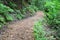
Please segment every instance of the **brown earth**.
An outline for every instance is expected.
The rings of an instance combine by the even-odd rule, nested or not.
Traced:
[[[8,25],[6,29],[3,29],[2,33],[1,31],[0,34],[0,40],[34,40],[33,34],[33,30],[34,22],[36,22],[38,20],[43,18],[43,13],[44,12],[40,11],[36,13],[37,14],[33,16],[20,21],[13,22],[9,24],[6,25]]]

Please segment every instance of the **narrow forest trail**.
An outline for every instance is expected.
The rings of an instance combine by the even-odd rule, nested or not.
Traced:
[[[33,30],[34,22],[36,22],[38,20],[43,18],[43,13],[44,12],[40,11],[36,13],[37,14],[33,16],[20,21],[17,21],[10,24],[8,24],[8,28],[5,30],[3,31],[5,32],[1,32],[0,36],[0,40],[34,40],[33,34]]]

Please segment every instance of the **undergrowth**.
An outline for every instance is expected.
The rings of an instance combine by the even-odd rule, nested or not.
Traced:
[[[17,20],[17,19],[20,20],[22,19],[29,16],[29,15],[31,16],[34,15],[34,14],[38,9],[36,6],[33,6],[33,5],[29,4],[29,2],[27,1],[25,2],[25,0],[23,0],[23,1],[22,0],[17,0],[17,1],[15,0],[15,1],[14,0],[0,0],[0,27],[2,27],[2,25],[6,24],[7,22],[10,22],[10,21]],[[20,3],[19,5],[18,3]],[[22,4],[21,1],[22,1]],[[20,1],[20,2],[19,1]],[[27,4],[27,5],[26,5]],[[21,6],[20,6],[21,5]]]
[[[47,38],[45,36],[46,33],[45,32],[43,28],[44,28],[41,22],[39,21],[35,23],[34,28],[34,34],[35,40],[47,40]]]
[[[46,16],[45,16],[45,20],[48,26],[52,29],[56,30],[56,34],[54,36],[57,40],[60,40],[60,32],[59,31],[60,31],[60,12],[59,11],[60,11],[60,0],[18,0],[16,1],[16,0],[0,0],[0,27],[2,27],[2,25],[6,24],[6,22],[12,21],[17,19],[21,20],[22,19],[26,17],[26,14],[31,13],[31,14],[29,14],[31,16],[31,15],[34,15],[35,12],[39,10],[43,10],[45,13]],[[45,36],[45,31],[43,30],[43,27],[40,22],[39,22],[35,24],[34,32],[35,31],[35,38],[36,40],[47,40]],[[41,34],[38,34],[41,33]],[[36,29],[36,28],[38,28]],[[38,29],[38,30],[37,30]]]
[[[45,15],[45,21],[50,29],[57,30],[55,31],[56,34],[53,35],[56,38],[56,40],[60,40],[60,32],[59,31],[60,31],[60,8],[59,7],[60,7],[60,0],[46,0],[45,2],[44,0],[41,1],[39,1],[39,4],[41,4],[42,1],[43,10]],[[38,5],[39,10],[42,7]],[[37,31],[39,31],[39,29],[36,31],[37,34]],[[36,29],[39,28],[38,26]],[[39,34],[36,37],[39,36]],[[36,39],[37,40],[40,38]],[[36,23],[36,24],[38,24]],[[40,25],[40,26],[42,26]],[[39,7],[40,7],[40,8]],[[41,29],[41,28],[40,28]],[[41,30],[40,30],[41,31]]]
[[[44,22],[40,20],[36,22],[35,21],[34,27],[33,31],[34,29],[34,37],[35,39],[33,40],[55,40],[54,36],[49,34],[47,30],[46,28],[45,30],[46,26],[44,26]]]
[[[7,20],[8,21],[11,20],[9,21],[13,20],[13,19],[9,13],[9,12],[13,12],[14,10],[10,8],[9,7],[4,5],[5,4],[0,3],[0,26],[1,28],[1,24],[5,24]]]
[[[47,12],[45,9],[46,14],[45,12],[46,16],[46,19],[47,23],[51,29],[52,29],[56,30],[56,34],[53,36],[55,36],[57,40],[60,40],[60,32],[57,31],[60,31],[59,28],[60,30],[60,7],[59,9],[60,5],[59,1],[60,2],[59,0],[54,0],[52,1],[46,1],[45,7],[47,8]]]

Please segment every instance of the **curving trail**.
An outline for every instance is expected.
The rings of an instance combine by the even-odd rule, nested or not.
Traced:
[[[34,22],[38,20],[43,18],[43,13],[44,12],[40,11],[35,13],[37,14],[33,16],[20,21],[17,21],[7,25],[9,26],[2,32],[1,32],[0,36],[0,40],[34,40],[33,34],[33,30]]]

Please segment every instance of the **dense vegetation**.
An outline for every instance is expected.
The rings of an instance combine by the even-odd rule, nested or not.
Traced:
[[[7,23],[5,22],[7,22],[19,19],[19,20],[25,18],[34,14],[36,10],[37,12],[38,8],[34,6],[31,5],[30,1],[24,0],[0,0],[0,27],[5,24]]]
[[[48,29],[46,28],[46,26],[44,25],[45,23],[43,22],[43,20],[40,20],[36,22],[34,26],[34,37],[35,37],[35,40],[55,40],[54,36],[49,31],[47,31]],[[47,29],[47,30],[46,29]]]
[[[60,36],[59,38],[60,34],[60,32],[58,32],[60,29],[60,11],[59,13],[60,9],[60,7],[59,9],[60,5],[59,0],[54,0],[52,1],[47,1],[45,5],[46,9],[47,7],[48,12],[46,12],[46,19],[49,26],[51,28],[57,31],[57,34],[53,35],[55,36],[57,40],[60,40]]]
[[[56,34],[52,35],[54,39],[55,38],[56,40],[60,40],[60,32],[59,31],[60,31],[60,12],[59,11],[60,11],[60,3],[59,2],[60,2],[60,0],[0,0],[0,27],[5,24],[6,24],[6,22],[13,21],[13,20],[17,20],[18,19],[20,20],[20,19],[22,19],[28,16],[26,14],[29,14],[29,16],[33,15],[36,11],[41,10],[44,11],[45,17],[44,18],[45,20],[44,20],[45,22],[48,26],[50,29],[56,30],[55,32],[56,32]],[[35,40],[53,40],[53,39],[49,39],[45,36],[46,34],[45,34],[46,32],[43,30],[43,26],[42,26],[43,24],[41,24],[42,22],[39,21],[35,25],[34,27]],[[29,13],[30,13],[30,14]]]
[[[43,21],[39,21],[35,23],[34,28],[34,33],[35,37],[34,35],[35,39],[36,40],[47,40],[45,29],[43,29],[44,27],[42,23],[41,22]]]
[[[60,32],[59,31],[60,31],[60,12],[59,11],[60,11],[60,8],[59,7],[60,7],[60,3],[59,3],[60,1],[59,0],[47,0],[45,1],[45,0],[40,1],[40,0],[38,1],[38,4],[41,4],[41,6],[38,5],[37,7],[40,9],[43,6],[42,10],[44,11],[45,15],[44,19],[45,19],[45,22],[48,25],[49,28],[55,31],[55,34],[54,35],[52,35],[54,39],[55,38],[54,40],[60,40]],[[48,38],[47,39],[44,39],[44,37],[42,39],[40,38],[41,36],[39,33],[41,33],[40,31],[43,31],[43,30],[39,30],[39,29],[37,30],[37,28],[40,28],[41,29],[40,26],[43,28],[41,25],[39,25],[40,23],[39,22],[36,24],[37,25],[37,27],[34,32],[37,34],[35,35],[36,36],[36,40],[48,40]],[[49,40],[53,40],[53,39],[49,39]],[[38,36],[36,36],[38,34]],[[42,36],[45,35],[44,34]],[[39,36],[40,35],[40,37]],[[41,22],[42,23],[42,22]],[[35,31],[36,31],[36,32]],[[43,33],[43,32],[42,32]],[[46,34],[47,35],[47,34]],[[45,37],[46,37],[46,36]]]

